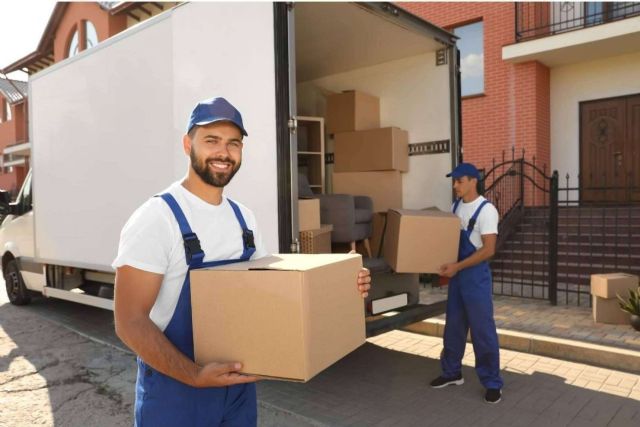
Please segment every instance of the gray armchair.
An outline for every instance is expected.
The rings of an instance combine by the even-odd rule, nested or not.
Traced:
[[[321,223],[334,225],[331,235],[331,243],[350,243],[351,249],[355,250],[357,241],[363,241],[367,255],[371,258],[371,251],[369,241],[372,231],[373,205],[371,197],[343,194],[318,195],[313,193],[309,185],[307,177],[303,174],[299,174],[298,185],[299,198],[318,198],[320,202],[320,211]]]

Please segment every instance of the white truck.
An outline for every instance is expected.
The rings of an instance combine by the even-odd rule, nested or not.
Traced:
[[[11,303],[26,304],[32,292],[112,310],[114,273],[110,265],[116,254],[120,230],[129,216],[142,202],[184,175],[188,159],[183,155],[180,141],[191,109],[199,99],[224,95],[241,110],[250,136],[245,141],[242,169],[225,191],[231,197],[243,202],[255,212],[268,250],[273,253],[298,250],[296,115],[323,116],[325,93],[354,89],[380,97],[381,126],[397,126],[410,132],[410,171],[403,174],[404,208],[450,207],[453,193],[445,175],[458,161],[461,146],[458,59],[455,36],[388,3],[190,3],[182,4],[121,33],[80,54],[32,75],[29,81],[29,132],[32,143],[32,170],[13,204],[4,193],[0,202],[6,216],[0,228],[3,273]],[[417,289],[412,289],[410,298],[390,316],[369,317],[370,335],[443,311],[443,304],[418,304]],[[378,274],[374,267],[375,298],[390,297],[401,292],[402,277],[391,272]]]

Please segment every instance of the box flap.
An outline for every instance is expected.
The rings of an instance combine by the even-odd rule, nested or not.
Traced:
[[[298,271],[305,271],[325,266],[327,263],[338,262],[344,260],[361,257],[357,254],[275,254],[273,255],[250,261],[220,266],[211,268],[213,270],[235,271],[256,270]]]

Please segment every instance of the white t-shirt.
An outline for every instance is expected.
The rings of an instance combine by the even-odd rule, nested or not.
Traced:
[[[493,204],[489,203],[483,207],[476,221],[473,231],[470,236],[471,243],[479,250],[483,245],[481,236],[489,234],[498,234],[499,213]],[[467,203],[460,202],[455,213],[461,218],[461,229],[466,231],[469,221],[482,202],[486,200],[483,196],[479,196],[475,201]]]
[[[161,197],[152,197],[134,212],[121,231],[118,254],[112,265],[114,269],[126,265],[142,270],[164,275],[159,293],[150,313],[151,320],[162,330],[166,328],[173,315],[188,268],[186,261],[183,239],[177,221],[167,203]],[[181,208],[192,230],[199,238],[201,247],[205,253],[204,262],[219,260],[239,259],[243,252],[242,229],[227,198],[223,196],[222,203],[218,206],[207,203],[183,187],[180,182],[176,182],[160,194],[168,192],[174,197]],[[253,213],[240,203],[236,202],[244,218],[248,228],[253,231],[256,250],[251,259],[259,258],[267,255]]]

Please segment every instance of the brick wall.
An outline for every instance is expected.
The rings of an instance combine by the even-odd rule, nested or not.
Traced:
[[[423,19],[450,30],[457,26],[482,19],[484,32],[484,95],[462,99],[462,115],[464,160],[475,163],[480,168],[490,168],[494,158],[500,162],[504,151],[506,158],[511,158],[512,147],[519,157],[524,147],[528,161],[536,156],[536,163],[550,165],[550,140],[549,69],[540,63],[510,64],[502,61],[502,46],[515,43],[515,7],[513,3],[462,3],[458,2],[444,3],[400,3],[399,6]]]

